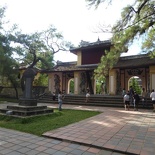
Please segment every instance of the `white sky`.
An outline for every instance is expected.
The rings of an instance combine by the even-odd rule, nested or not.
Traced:
[[[113,23],[119,18],[120,14],[120,10],[124,5],[126,3],[121,0],[114,1],[113,6],[107,8],[106,10],[102,3],[96,11],[94,8],[89,9],[86,4],[85,0],[0,0],[0,6],[6,5],[7,7],[5,14],[7,19],[12,23],[16,23],[22,31],[24,33],[30,33],[32,32],[46,30],[50,25],[54,25],[58,31],[62,32],[64,39],[71,42],[76,46],[80,43],[81,40],[92,42],[97,41],[98,37],[102,40],[109,39],[110,36],[108,34],[98,33],[94,33],[97,29],[98,25],[108,24]],[[77,57],[69,52],[60,52],[54,56],[56,61],[58,60],[63,61],[76,61]],[[138,49],[137,47],[133,47],[132,50],[134,54]]]

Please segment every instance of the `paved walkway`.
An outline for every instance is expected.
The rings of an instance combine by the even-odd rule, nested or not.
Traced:
[[[38,155],[102,155],[115,155],[130,154],[151,155],[155,155],[155,114],[151,110],[147,110],[133,111],[131,108],[131,111],[126,111],[123,109],[103,107],[67,105],[63,105],[63,108],[77,109],[94,110],[100,111],[104,112],[98,115],[79,122],[67,126],[53,131],[49,131],[43,134],[43,137],[40,137],[12,130],[0,128],[0,155]],[[56,107],[55,105],[53,106],[49,105],[52,107]]]

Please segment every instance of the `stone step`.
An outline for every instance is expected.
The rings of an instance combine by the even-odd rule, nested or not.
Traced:
[[[63,104],[80,105],[86,105],[97,106],[114,107],[124,107],[123,99],[122,96],[110,96],[94,95],[90,96],[90,99],[88,103],[85,102],[85,95],[66,95],[64,101],[63,99]],[[45,95],[45,96],[39,99],[38,102],[43,103],[45,103],[58,104],[57,97],[55,101],[53,101],[52,96],[53,95]],[[152,109],[152,103],[150,99],[148,97],[147,107],[148,109]],[[140,101],[139,108],[143,108],[143,106],[141,102]],[[133,105],[130,106],[133,107]]]
[[[122,96],[112,96],[106,95],[108,96],[104,95],[106,96],[100,95],[92,95],[89,97],[93,100],[97,100],[95,99],[100,100],[123,100]],[[76,100],[85,99],[85,95],[65,95],[65,100],[68,99],[75,99]],[[40,98],[41,100],[42,98],[45,99],[51,99],[52,101],[52,95],[45,95]],[[149,98],[146,99],[149,101],[151,101],[151,99]],[[57,95],[56,98],[57,100]]]
[[[8,106],[6,107],[8,108],[4,108],[2,109],[1,107],[0,112],[2,114],[4,114],[16,117],[24,117],[37,115],[46,114],[53,113],[53,109],[49,108],[46,106],[26,106],[14,105],[10,105]]]
[[[96,101],[94,102],[107,101],[111,101],[116,103],[117,102],[123,102],[123,100],[122,96],[105,96],[97,95],[99,96],[93,95],[91,96],[90,97],[90,101],[92,102]],[[64,101],[84,101],[86,97],[83,95],[66,95],[64,99]],[[41,98],[38,99],[40,100],[48,100],[52,101],[53,99],[52,100],[52,95],[46,95]],[[151,103],[151,99],[149,98],[147,98],[148,103]],[[56,99],[57,101],[57,96]]]
[[[18,111],[16,110],[20,111],[18,110],[25,111],[30,111],[39,110],[43,110],[47,109],[47,106],[26,106],[14,105],[10,105],[6,107],[8,108],[6,109],[10,110],[14,110]]]
[[[100,105],[107,104],[114,104],[118,105],[119,104],[123,104],[123,102],[121,101],[117,102],[119,101],[115,102],[117,101],[107,101],[109,100],[105,101],[94,101],[96,100],[93,101],[91,100],[87,103],[96,104],[94,105],[98,104],[102,104]],[[63,100],[63,103],[69,103],[67,104],[72,103],[76,103],[80,104],[85,103],[85,99],[83,100]],[[40,103],[58,103],[57,99],[56,101],[45,99],[47,100],[43,99],[38,101]]]
[[[95,102],[101,102],[104,101],[102,102],[106,101],[117,102],[123,102],[123,99],[109,99],[103,98],[105,99],[91,98],[90,96],[90,101]],[[76,101],[85,101],[86,98],[66,98],[63,100],[67,101],[71,101],[69,100]],[[43,98],[39,99],[39,101],[44,100],[51,100],[51,101],[54,99],[50,98]],[[57,97],[56,100],[57,102]]]
[[[111,107],[117,107],[124,108],[124,104],[122,103],[118,104],[117,102],[117,104],[111,103],[103,103],[105,104],[101,103],[97,103],[99,102],[95,103],[87,102],[88,103],[84,102],[74,102],[70,101],[70,102],[63,101],[63,104],[78,105],[92,106],[96,106]],[[147,107],[143,107],[142,104],[139,104],[139,108],[142,109],[152,109],[152,104],[148,104]],[[52,101],[48,102],[50,101],[45,101],[44,103],[48,103],[52,105],[52,104],[57,105],[58,105],[58,102],[56,101]],[[134,108],[133,105],[130,105],[131,108]],[[44,102],[40,102],[42,103]]]

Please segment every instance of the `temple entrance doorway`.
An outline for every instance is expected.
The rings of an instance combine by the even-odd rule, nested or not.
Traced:
[[[68,83],[68,94],[74,94],[74,79],[73,78],[69,80]]]
[[[142,81],[140,77],[136,76],[132,76],[128,81],[128,89],[129,91],[131,85],[133,89],[135,91],[140,95],[142,91]]]

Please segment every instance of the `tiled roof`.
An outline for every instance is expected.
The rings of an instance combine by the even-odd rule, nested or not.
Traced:
[[[91,43],[83,41],[80,43],[79,47],[74,48],[76,47],[74,47],[70,48],[70,52],[75,53],[76,53],[76,51],[87,49],[95,48],[100,47],[104,47],[109,46],[110,48],[111,44],[111,41],[109,40],[102,41],[98,40],[98,41]]]
[[[90,70],[96,68],[96,67],[91,68],[93,67],[89,65],[87,65],[81,66],[83,65],[77,66],[77,62],[59,62],[57,65],[47,72],[52,72],[50,71],[55,72],[64,71],[62,72],[69,71],[75,71],[86,70]]]
[[[119,61],[117,63],[114,67],[115,68],[127,68],[142,67],[147,67],[151,65],[155,65],[155,57],[154,59],[150,59],[150,57],[146,54],[142,54],[144,55],[136,55],[132,56],[120,57]]]
[[[145,54],[146,55],[138,55],[130,56],[120,57],[119,61],[117,63],[113,68],[127,68],[144,67],[148,67],[150,65],[155,65],[155,58],[151,60],[149,56]],[[78,66],[76,61],[74,62],[58,62],[57,65],[50,70],[46,70],[46,72],[58,72],[63,71],[61,72],[72,71],[78,71],[95,70],[93,69],[97,68],[98,64],[94,64],[80,65]]]

